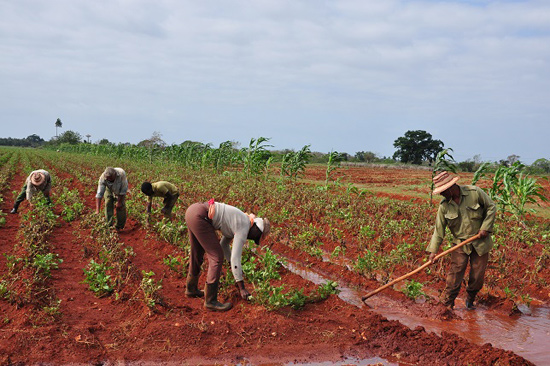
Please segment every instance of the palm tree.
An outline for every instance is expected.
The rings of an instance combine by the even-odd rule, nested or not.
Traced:
[[[62,127],[62,123],[60,119],[61,118],[57,118],[56,123],[55,121],[56,133],[56,137],[58,137],[58,134],[57,129]]]

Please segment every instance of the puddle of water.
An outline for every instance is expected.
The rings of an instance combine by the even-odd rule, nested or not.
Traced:
[[[479,344],[491,343],[495,347],[511,351],[538,365],[550,365],[550,309],[541,307],[530,307],[530,315],[507,316],[484,310],[482,306],[478,306],[476,311],[468,311],[462,306],[455,308],[455,313],[463,319],[444,321],[419,317],[402,307],[396,306],[396,302],[384,296],[376,295],[367,300],[371,310],[391,320],[397,320],[408,327],[413,329],[418,326],[422,326],[429,332],[434,332],[439,335],[444,331],[454,333],[474,343]],[[291,271],[316,284],[326,283],[328,279],[311,269],[306,269],[296,262],[287,259],[286,267]],[[360,307],[365,306],[361,299],[364,294],[354,289],[339,284],[338,289],[341,291],[338,296],[347,303]]]

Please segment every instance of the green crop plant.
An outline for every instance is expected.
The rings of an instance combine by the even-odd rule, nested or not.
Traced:
[[[188,261],[188,256],[184,258],[180,256],[175,257],[171,255],[167,255],[169,256],[163,259],[163,263],[168,266],[171,270],[183,276],[184,278],[187,274],[187,268],[186,264]]]
[[[9,299],[10,296],[9,289],[7,282],[4,280],[0,280],[0,299]]]
[[[149,272],[142,270],[142,274],[143,276],[140,285],[140,287],[144,295],[144,299],[145,303],[149,308],[153,309],[159,301],[158,291],[162,288],[162,279],[156,282],[153,277],[156,274],[152,271]]]
[[[330,181],[332,177],[333,172],[338,168],[340,167],[341,163],[344,159],[344,155],[335,151],[331,151],[328,155],[328,159],[325,172],[325,187],[328,187]]]
[[[39,275],[39,274],[45,277],[50,277],[52,269],[58,269],[59,264],[64,261],[56,254],[51,253],[43,254],[36,254],[32,262],[32,266],[36,269],[36,274]]]
[[[172,244],[177,246],[181,246],[185,247],[187,240],[187,229],[185,223],[177,223],[167,220],[163,220],[156,223],[154,227],[157,232],[162,239]]]
[[[508,286],[506,286],[503,290],[505,294],[508,299],[512,299],[513,300],[516,296],[516,290],[513,289]]]
[[[390,262],[397,264],[400,264],[407,263],[410,259],[412,255],[411,251],[412,245],[413,244],[404,243],[397,245],[396,248],[390,251],[389,258]]]
[[[372,239],[375,237],[376,233],[371,227],[370,225],[360,226],[359,234],[362,239],[368,239],[366,240]]]
[[[243,170],[247,176],[257,175],[261,173],[266,169],[266,165],[271,155],[271,154],[267,147],[272,147],[272,145],[265,144],[271,139],[263,137],[260,137],[257,139],[252,138],[247,148],[241,150],[241,158],[243,165]]]
[[[316,293],[315,297],[319,300],[323,300],[327,298],[331,295],[336,295],[341,292],[338,288],[338,283],[330,280],[325,283],[321,285],[316,289]]]
[[[345,255],[346,248],[343,246],[336,246],[332,252],[330,256],[332,257],[330,258],[335,258],[341,255]]]
[[[363,275],[368,275],[372,278],[376,277],[374,271],[379,268],[379,259],[376,253],[367,249],[363,255],[359,255],[356,262],[355,266],[355,270]]]
[[[51,305],[45,306],[42,309],[44,312],[46,314],[53,317],[54,318],[58,318],[61,314],[60,310],[60,306],[62,301],[61,299],[56,299],[58,300],[52,301]]]
[[[279,268],[286,262],[281,258],[275,254],[266,246],[262,247],[263,255],[259,250],[255,249],[256,254],[254,255],[250,247],[243,251],[243,263],[242,265],[245,276],[252,282],[264,282],[276,279],[280,279]]]
[[[88,284],[90,289],[94,292],[96,296],[101,297],[108,295],[114,291],[113,282],[110,275],[106,274],[111,268],[104,264],[95,262],[92,258],[88,265],[84,270],[85,278],[84,283]]]
[[[426,296],[425,295],[423,291],[422,292],[423,284],[414,280],[411,280],[406,282],[405,286],[402,290],[403,293],[408,297],[414,300],[422,296]]]
[[[308,162],[312,154],[310,149],[310,145],[306,145],[300,150],[296,152],[289,152],[283,155],[281,163],[281,171],[280,173],[281,177],[287,177],[294,180],[298,178],[299,174],[303,173]]]
[[[549,200],[543,195],[544,189],[535,179],[523,174],[523,170],[525,169],[525,165],[519,162],[516,162],[510,166],[499,166],[495,172],[492,180],[492,184],[488,192],[490,196],[499,206],[499,208],[512,214],[520,220],[524,220],[527,212],[535,212],[535,209],[528,209],[524,206],[528,203],[535,204],[540,206],[540,201],[544,202]],[[481,179],[485,177],[489,167],[489,163],[483,163],[475,173],[471,184],[475,184]]]
[[[62,207],[61,217],[67,222],[70,222],[74,220],[79,217],[82,212],[84,208],[84,204],[80,199],[78,190],[68,190],[65,186],[62,193],[59,197],[57,201]]]

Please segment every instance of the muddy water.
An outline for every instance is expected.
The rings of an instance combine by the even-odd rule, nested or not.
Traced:
[[[440,335],[442,331],[454,333],[476,344],[490,343],[496,347],[511,351],[538,365],[550,365],[550,309],[541,307],[522,310],[530,315],[508,316],[487,311],[480,306],[474,311],[469,311],[464,308],[464,304],[457,301],[455,312],[461,319],[443,321],[418,317],[398,303],[380,294],[366,300],[371,309],[391,320],[397,320],[410,328],[421,326],[430,331]],[[309,268],[307,269],[298,264],[287,259],[287,268],[300,276],[317,284],[325,283],[329,279]],[[345,301],[356,306],[366,308],[360,298],[366,293],[361,293],[354,289],[340,285],[340,298]]]

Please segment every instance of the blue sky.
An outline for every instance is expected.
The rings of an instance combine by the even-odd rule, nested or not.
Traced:
[[[298,149],[310,143],[312,151],[371,152],[390,157],[395,151],[392,143],[408,130],[425,130],[454,150],[454,158],[460,162],[479,154],[482,160],[501,160],[514,153],[528,164],[539,158],[550,158],[550,6],[549,1],[436,1],[392,0],[321,1],[279,0],[238,1],[50,0],[46,1],[0,0],[0,115],[2,119],[2,137],[24,137],[35,133],[48,140],[55,135],[55,119],[60,118],[65,129],[91,135],[92,142],[104,138],[114,142],[138,142],[158,131],[168,144],[192,140],[215,145],[231,139],[246,147],[251,138],[269,137],[275,149]]]

